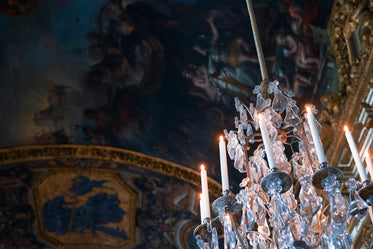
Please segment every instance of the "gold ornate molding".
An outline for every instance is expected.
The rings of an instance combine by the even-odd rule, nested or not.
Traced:
[[[335,0],[333,6],[328,26],[328,31],[335,56],[336,64],[338,69],[339,85],[339,93],[329,93],[321,98],[321,102],[324,107],[324,109],[320,115],[320,120],[321,124],[325,130],[322,134],[323,141],[327,154],[329,164],[334,167],[338,167],[343,171],[346,178],[356,176],[356,171],[354,163],[351,156],[343,130],[343,125],[348,125],[352,130],[355,139],[360,150],[369,148],[373,135],[373,113],[371,110],[373,102],[372,76],[373,68],[373,6],[371,1],[367,0]],[[355,249],[361,248],[363,244],[368,247],[371,240],[371,235],[373,228],[369,215],[362,221],[352,221],[349,226],[349,230],[352,232],[354,241],[353,245]]]
[[[185,181],[199,187],[201,186],[200,179],[200,173],[188,167],[155,157],[124,149],[105,146],[89,145],[37,145],[33,146],[26,146],[3,149],[0,149],[0,166],[4,165],[27,162],[34,161],[40,161],[73,158],[78,158],[102,160],[139,167],[177,178]],[[210,192],[218,197],[221,193],[221,185],[216,181],[211,178],[208,179]]]
[[[372,86],[371,81],[373,69],[373,34],[372,30],[373,16],[373,10],[370,1],[364,0],[360,1],[352,0],[336,0],[333,5],[328,26],[328,30],[335,55],[339,79],[339,94],[333,94],[330,93],[322,97],[321,102],[325,108],[320,116],[321,124],[326,127],[330,127],[333,132],[327,131],[322,135],[327,146],[327,155],[330,166],[342,166],[344,171],[350,173],[354,172],[354,166],[352,162],[347,165],[340,165],[342,156],[349,157],[351,155],[343,155],[344,149],[347,145],[342,126],[346,124],[351,128],[359,122],[359,118],[366,107],[367,103],[364,103],[370,93]],[[372,128],[372,122],[364,122],[359,125],[359,130],[363,132]]]

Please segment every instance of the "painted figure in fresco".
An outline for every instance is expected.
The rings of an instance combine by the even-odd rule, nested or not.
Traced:
[[[68,87],[61,85],[57,85],[50,81],[48,83],[48,93],[49,91],[48,102],[49,106],[45,109],[38,112],[34,114],[33,120],[35,124],[40,125],[46,125],[51,124],[56,127],[64,118],[64,110],[67,98],[67,92],[66,90]]]
[[[44,204],[42,210],[43,215],[44,227],[47,231],[54,232],[59,235],[67,233],[69,229],[69,222],[68,222],[71,218],[72,210],[71,205],[74,203],[70,202],[65,202],[64,197],[62,196],[58,196]]]
[[[106,93],[107,95],[107,103],[103,106],[96,109],[88,109],[84,110],[84,116],[88,119],[94,120],[97,126],[100,133],[106,135],[106,137],[110,136],[114,136],[118,135],[123,127],[137,127],[142,120],[141,118],[145,118],[146,114],[143,109],[139,105],[138,100],[133,96],[137,96],[128,90],[130,89],[117,90],[115,96],[109,88]]]
[[[276,40],[277,44],[288,47],[287,48],[287,56],[292,57],[293,57],[295,62],[296,66],[302,69],[310,70],[314,69],[317,65],[319,61],[319,59],[311,54],[312,52],[310,45],[305,42],[302,41],[294,35],[290,34],[278,34],[276,38]]]
[[[289,14],[291,29],[294,34],[302,34],[308,36],[312,35],[310,28],[311,22],[317,17],[318,11],[321,1],[322,0],[276,0],[276,4],[280,12]]]
[[[34,144],[65,144],[69,143],[70,136],[67,135],[64,129],[59,130],[52,132],[46,131],[43,129],[39,132],[37,132],[34,136]]]
[[[280,33],[276,35],[277,51],[277,58],[273,66],[272,71],[279,79],[284,81],[288,89],[291,89],[296,97],[301,97],[302,95],[300,89],[304,87],[309,87],[314,85],[315,78],[318,73],[319,59],[313,55],[313,49],[309,44],[292,34]],[[293,85],[291,85],[290,81],[294,81]]]
[[[118,1],[111,1],[102,8],[98,21],[98,31],[89,33],[86,38],[91,41],[91,45],[87,51],[87,57],[91,65],[91,69],[87,78],[88,82],[103,84],[113,87],[122,87],[135,86],[150,92],[154,92],[158,90],[160,82],[161,76],[164,70],[164,50],[162,45],[156,36],[151,33],[148,29],[151,21],[147,15],[150,11],[141,6],[133,7],[135,2],[128,6],[124,6]]]
[[[109,181],[107,180],[100,180],[102,181],[91,180],[87,177],[80,175],[79,176],[74,178],[72,188],[71,188],[68,190],[74,193],[74,195],[82,195],[86,194],[92,190],[94,188],[104,188],[112,190],[114,189],[104,186],[104,184]]]
[[[183,76],[188,79],[192,80],[192,81],[194,85],[202,90],[202,92],[196,92],[190,91],[190,94],[201,98],[204,99],[209,102],[213,102],[217,100],[218,96],[218,92],[219,90],[216,85],[213,85],[210,80],[207,68],[205,65],[198,66],[194,64],[190,64],[188,69],[184,70]]]
[[[193,47],[194,50],[202,55],[207,57],[207,65],[209,80],[215,85],[222,89],[225,89],[236,94],[248,94],[253,87],[259,82],[259,78],[258,71],[245,63],[254,61],[256,60],[246,55],[250,50],[249,45],[240,37],[234,38],[228,42],[230,44],[226,47],[219,45],[219,31],[215,24],[215,16],[211,10],[209,16],[206,20],[211,28],[212,36],[207,47],[203,47],[196,43]]]
[[[89,196],[85,204],[81,206],[75,207],[76,202],[66,202],[64,196],[58,196],[44,204],[42,208],[44,229],[50,232],[53,232],[59,235],[77,231],[83,234],[86,229],[89,229],[92,235],[96,237],[99,236],[95,233],[98,231],[117,237],[124,239],[128,238],[125,231],[115,228],[102,226],[109,223],[116,223],[120,222],[125,214],[125,211],[119,207],[120,202],[116,194],[109,195],[106,193],[101,192],[93,196]],[[110,209],[110,213],[106,211]]]
[[[91,126],[83,126],[82,129],[83,134],[87,137],[92,144],[97,145],[108,145],[108,142],[106,138],[106,132],[99,128],[98,128]]]
[[[12,17],[20,17],[28,14],[32,12],[36,9],[39,0],[1,0],[0,3],[0,10],[8,15]]]
[[[123,239],[127,239],[128,238],[125,232],[121,230],[103,226],[102,225],[109,223],[117,223],[121,221],[123,216],[125,215],[125,211],[119,207],[120,202],[117,195],[109,195],[105,193],[100,193],[90,197],[89,196],[85,205],[80,207],[76,208],[72,223],[72,233],[79,228],[79,232],[83,233],[85,229],[89,229],[93,236],[97,237],[96,231],[98,231],[109,234],[115,237],[119,237]],[[108,209],[111,212],[107,212]]]

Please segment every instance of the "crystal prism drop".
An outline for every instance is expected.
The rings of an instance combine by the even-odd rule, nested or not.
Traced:
[[[330,201],[330,212],[332,221],[337,224],[345,224],[348,214],[348,204],[347,202],[341,194],[341,193],[339,189],[340,184],[339,183],[336,179],[336,175],[330,174],[327,178],[323,179],[321,183],[324,188],[324,191],[329,195]]]
[[[245,153],[243,148],[239,143],[236,148],[235,156],[234,161],[234,167],[242,173],[246,172],[246,169],[245,164],[246,160]]]
[[[356,191],[357,187],[357,183],[355,179],[351,178],[347,181],[346,182],[346,186],[350,188],[349,199],[350,199],[350,203],[348,209],[349,209],[348,213],[351,218],[360,219],[364,217],[367,214],[369,206],[367,204],[360,196],[358,192]]]
[[[310,217],[316,214],[320,208],[321,204],[319,199],[313,186],[311,181],[311,177],[308,175],[305,176],[300,178],[299,181],[301,185],[301,188],[299,194],[299,198],[301,206],[301,213],[307,217]]]
[[[280,112],[281,113],[285,110],[288,104],[288,99],[287,97],[283,95],[281,91],[277,89],[277,92],[275,89],[274,93],[274,97],[272,105],[272,108],[276,111]]]
[[[286,110],[286,115],[284,121],[285,124],[291,127],[293,127],[297,126],[300,122],[300,117],[295,113],[293,109],[289,107],[287,107]]]
[[[219,244],[217,231],[215,226],[212,231],[212,244],[211,249],[219,249]]]

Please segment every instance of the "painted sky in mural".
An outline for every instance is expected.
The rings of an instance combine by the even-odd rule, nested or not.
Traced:
[[[102,0],[32,1],[38,7],[25,9],[20,7],[15,18],[1,6],[0,24],[2,29],[0,43],[0,100],[2,119],[0,126],[0,147],[7,147],[34,144],[92,144],[113,146],[135,150],[197,168],[200,161],[218,166],[217,136],[226,128],[233,129],[233,119],[236,114],[233,97],[239,96],[243,102],[252,100],[251,90],[261,79],[245,1],[177,0],[138,1]],[[302,101],[335,89],[336,75],[326,31],[326,26],[331,7],[332,1],[321,1],[257,0],[254,4],[268,68],[272,79],[277,79],[282,89]]]

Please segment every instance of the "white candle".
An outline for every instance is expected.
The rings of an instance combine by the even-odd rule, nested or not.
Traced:
[[[203,195],[201,192],[200,197],[200,210],[201,220],[201,224],[203,224],[203,221],[205,216],[204,205],[203,199]]]
[[[203,219],[212,217],[211,216],[210,214],[209,197],[208,188],[207,177],[207,173],[204,165],[201,165],[201,179],[202,191],[203,199],[202,197],[203,203],[204,215]]]
[[[267,130],[264,122],[263,117],[261,114],[258,114],[259,123],[260,129],[264,144],[268,162],[270,169],[272,169],[276,167],[275,160],[274,160],[270,145],[270,142]]]
[[[311,133],[312,138],[315,146],[317,156],[320,164],[324,162],[326,162],[326,158],[324,152],[321,142],[316,124],[315,118],[311,111],[310,107],[306,107],[307,111],[307,118]]]
[[[373,183],[373,163],[369,155],[368,151],[365,152],[365,157],[368,170],[370,174],[371,180]]]
[[[223,192],[229,190],[229,183],[228,172],[227,163],[226,148],[226,144],[223,138],[223,136],[220,136],[219,147],[220,158],[221,174],[222,190]]]
[[[345,134],[346,138],[353,156],[355,161],[356,166],[357,168],[362,182],[363,182],[369,179],[368,178],[365,172],[365,170],[361,159],[357,148],[351,133],[346,125],[345,127],[344,125]]]

